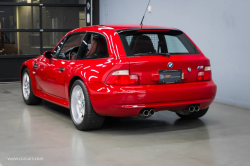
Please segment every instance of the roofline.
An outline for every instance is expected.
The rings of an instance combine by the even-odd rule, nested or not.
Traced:
[[[117,30],[113,29],[118,33],[119,33],[131,31],[146,30],[165,30],[174,31],[178,31],[183,32],[181,30],[174,28],[176,29],[162,28],[130,28],[126,29],[121,29]]]
[[[94,25],[100,27],[105,27],[112,28],[117,30],[137,28],[145,29],[148,28],[153,28],[158,29],[156,28],[163,29],[175,29],[179,30],[177,28],[171,27],[158,26],[154,25],[144,25],[140,26],[142,25],[132,24],[105,24],[107,25],[103,24],[101,25]]]

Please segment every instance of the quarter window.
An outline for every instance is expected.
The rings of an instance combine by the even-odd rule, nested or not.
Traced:
[[[106,38],[103,36],[99,34],[93,33],[91,33],[88,38],[88,50],[86,54],[86,59],[94,59],[107,58],[109,57],[107,45]]]

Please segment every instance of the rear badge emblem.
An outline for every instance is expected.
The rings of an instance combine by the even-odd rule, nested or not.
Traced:
[[[189,66],[187,69],[188,72],[191,72],[191,68]]]
[[[173,67],[173,63],[171,62],[168,63],[168,68],[172,68]]]
[[[203,69],[203,66],[198,66],[197,69]]]

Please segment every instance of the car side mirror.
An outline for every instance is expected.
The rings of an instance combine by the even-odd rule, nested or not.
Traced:
[[[43,54],[47,59],[51,59],[53,56],[54,55],[52,51],[45,51]]]

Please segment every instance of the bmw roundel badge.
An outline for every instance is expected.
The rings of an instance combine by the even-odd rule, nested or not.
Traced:
[[[168,68],[172,68],[173,67],[173,63],[171,62],[168,63]]]

